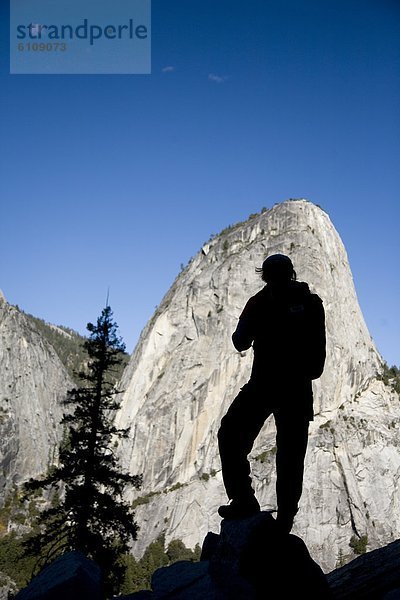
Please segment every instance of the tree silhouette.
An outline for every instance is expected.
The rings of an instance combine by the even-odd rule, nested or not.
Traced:
[[[88,323],[89,336],[84,345],[89,357],[87,372],[78,374],[86,385],[70,390],[64,403],[68,408],[62,421],[66,427],[64,443],[60,447],[58,465],[53,467],[47,476],[39,480],[30,480],[26,485],[27,490],[47,489],[61,499],[40,514],[35,532],[26,543],[26,553],[39,555],[37,569],[42,568],[65,551],[78,550],[97,562],[102,569],[105,593],[116,592],[123,578],[125,567],[121,557],[128,552],[130,541],[136,539],[138,529],[132,508],[122,498],[125,487],[129,484],[139,489],[142,479],[140,475],[132,475],[120,471],[114,451],[115,441],[128,435],[128,429],[117,429],[113,424],[112,415],[120,406],[114,384],[113,372],[121,361],[121,353],[126,348],[117,334],[117,325],[113,321],[111,307],[105,306],[96,324]]]

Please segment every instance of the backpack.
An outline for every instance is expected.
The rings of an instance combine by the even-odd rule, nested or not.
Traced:
[[[251,298],[241,316],[243,320],[243,325],[241,329],[247,332],[249,340],[253,338],[254,359],[253,374],[261,375],[266,369],[270,373],[282,374],[288,371],[310,379],[316,379],[320,377],[323,371],[326,357],[325,316],[322,301],[319,296],[310,292],[307,283],[293,282],[287,296],[279,301],[274,301],[268,296],[267,286],[255,296]]]
[[[289,306],[289,312],[291,317],[289,321],[294,329],[299,354],[298,358],[300,369],[306,376],[313,380],[318,379],[323,373],[326,356],[325,317],[322,301],[317,294],[308,294],[300,304],[294,304]]]

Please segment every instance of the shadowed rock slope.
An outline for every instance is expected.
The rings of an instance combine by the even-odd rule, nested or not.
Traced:
[[[229,228],[208,242],[178,277],[142,333],[139,343],[124,374],[121,386],[125,391],[116,424],[121,427],[131,426],[131,435],[119,448],[122,464],[133,473],[144,473],[144,485],[135,501],[141,532],[134,550],[138,555],[164,530],[168,541],[178,537],[190,548],[201,541],[207,532],[218,527],[217,507],[225,501],[216,437],[221,417],[250,374],[252,351],[237,353],[231,344],[231,336],[244,303],[264,285],[254,271],[267,255],[278,252],[290,255],[300,281],[307,281],[323,300],[326,313],[327,335],[327,361],[323,377],[314,383],[315,419],[311,426],[303,495],[294,530],[304,540],[312,555],[327,572],[353,555],[348,543],[353,538],[367,540],[367,550],[384,545],[399,536],[399,508],[398,483],[400,471],[399,434],[399,396],[376,377],[382,368],[382,360],[368,332],[359,306],[345,249],[327,213],[304,199],[279,204],[246,222]],[[275,431],[272,419],[264,428],[257,440],[251,456],[256,492],[264,510],[275,508]]]

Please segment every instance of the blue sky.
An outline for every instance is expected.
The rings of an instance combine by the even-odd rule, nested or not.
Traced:
[[[152,75],[9,75],[8,7],[1,1],[0,103],[0,203],[0,286],[9,302],[48,321],[84,332],[86,323],[98,316],[110,285],[110,302],[129,352],[144,325],[178,273],[212,233],[288,198],[304,197],[322,206],[330,216],[347,249],[361,307],[371,334],[388,364],[400,364],[399,190],[400,4],[395,0],[179,0],[152,0]]]

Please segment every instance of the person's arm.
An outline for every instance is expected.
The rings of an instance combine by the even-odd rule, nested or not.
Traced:
[[[232,341],[235,348],[239,351],[243,351],[248,350],[251,346],[254,339],[254,330],[252,314],[253,313],[252,306],[252,298],[247,303],[240,317],[235,331],[232,336]]]

